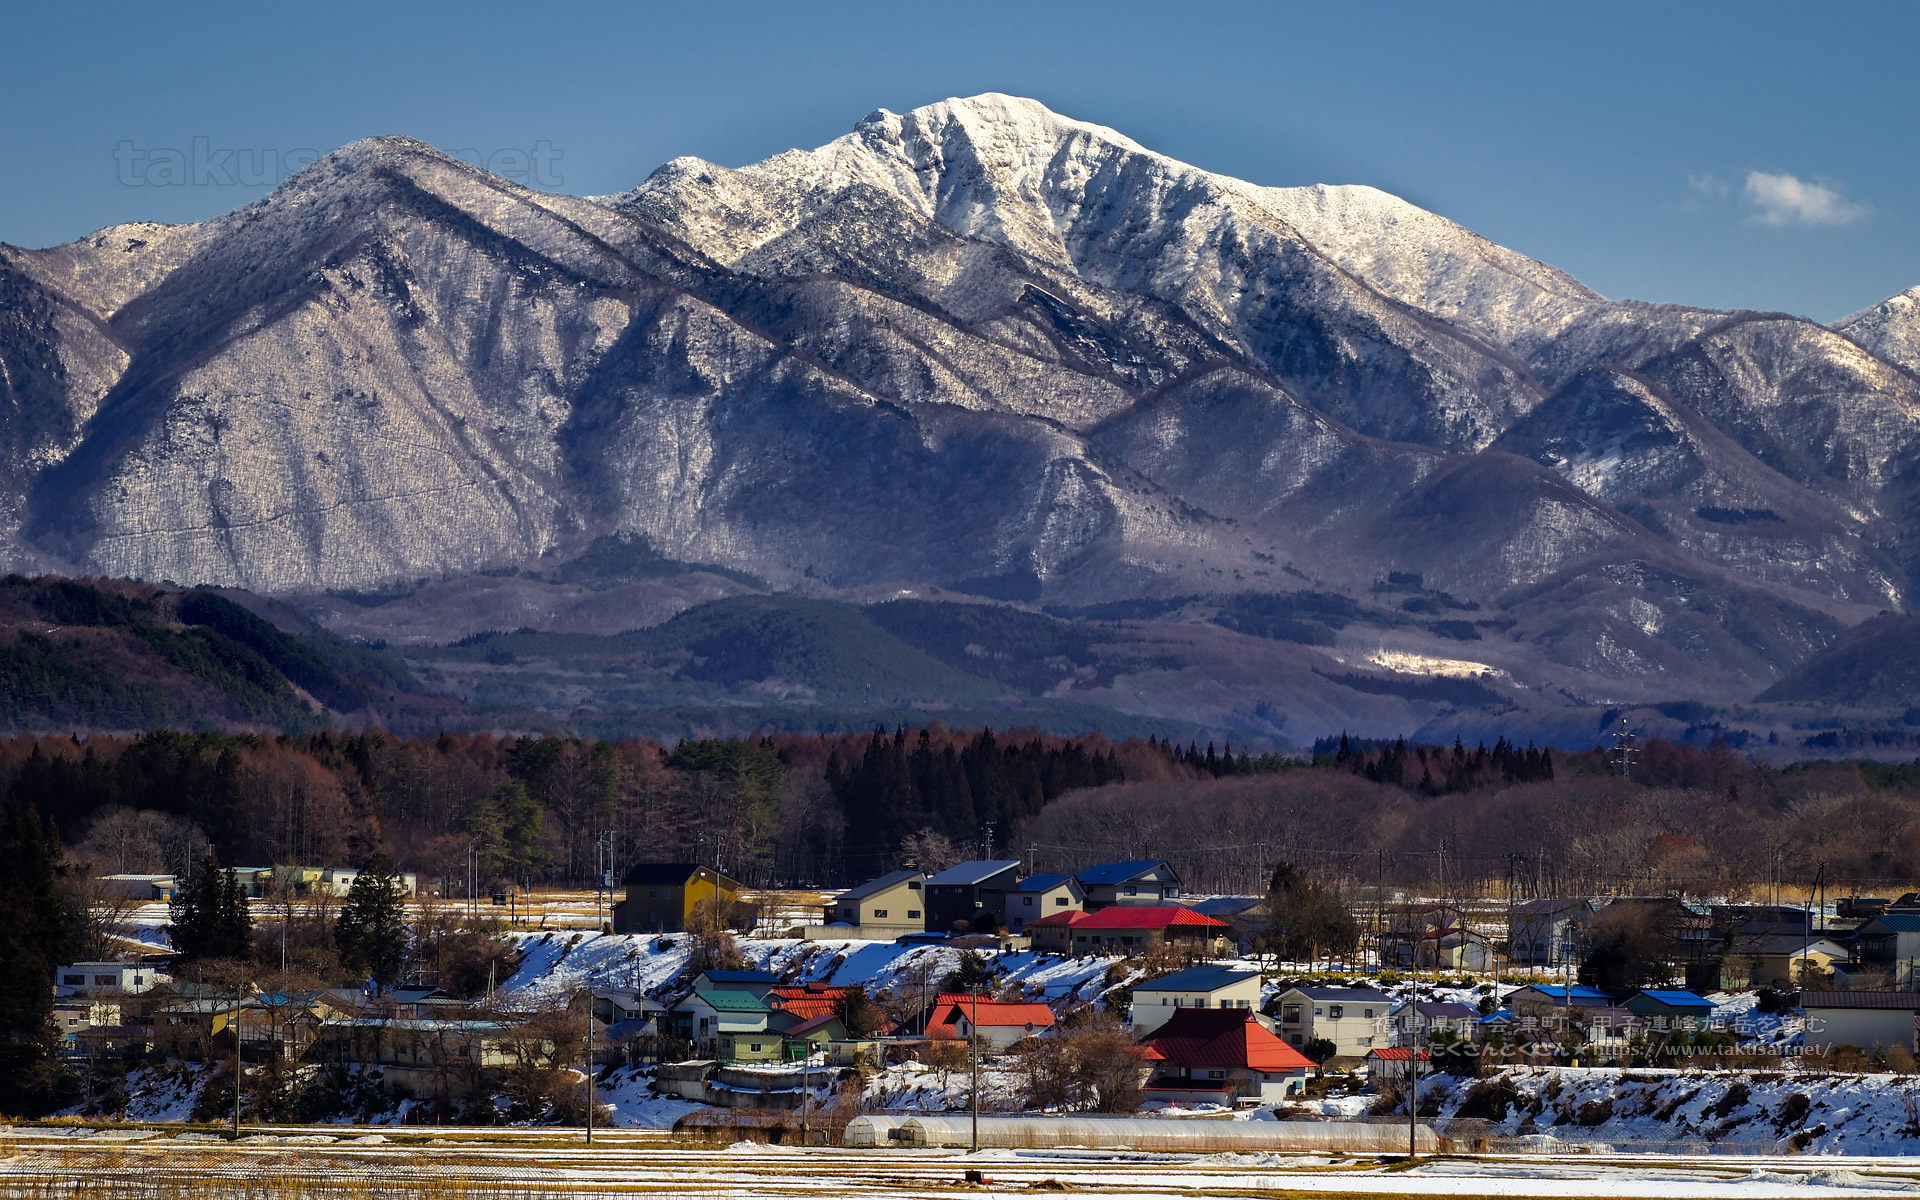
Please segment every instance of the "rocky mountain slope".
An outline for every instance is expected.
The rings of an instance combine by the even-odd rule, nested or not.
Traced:
[[[403,138],[372,138],[331,154],[260,202],[196,227],[120,226],[53,250],[0,249],[0,546],[12,567],[240,587],[290,597],[368,637],[453,638],[495,626],[623,631],[744,588],[861,601],[945,592],[1074,610],[1202,596],[1343,596],[1378,616],[1331,629],[1326,662],[1462,660],[1502,674],[1539,705],[1693,696],[1745,701],[1914,588],[1920,401],[1912,292],[1831,328],[1782,314],[1721,313],[1617,300],[1380,191],[1363,187],[1266,188],[1208,173],[1026,100],[990,95],[870,116],[830,145],[738,169],[678,158],[622,196],[588,199],[536,193]],[[688,570],[623,581],[618,604],[567,573],[613,540]],[[439,606],[342,604],[338,596],[423,594]]]

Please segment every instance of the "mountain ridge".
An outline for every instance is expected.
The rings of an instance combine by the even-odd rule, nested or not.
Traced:
[[[1070,607],[1175,595],[1320,591],[1362,597],[1394,575],[1418,577],[1507,624],[1475,628],[1474,651],[1544,704],[1698,686],[1729,701],[1757,695],[1866,616],[1903,605],[1920,564],[1920,384],[1912,357],[1916,289],[1828,328],[1790,315],[1700,310],[1602,297],[1570,276],[1363,184],[1271,189],[1203,171],[1030,101],[992,94],[868,116],[835,142],[736,169],[675,158],[625,194],[590,199],[533,192],[402,137],[368,138],[325,156],[261,201],[197,226],[120,225],[48,251],[0,247],[1,541],[10,567],[252,588],[367,626],[324,596],[518,571],[520,595],[564,596],[553,570],[611,538],[640,539],[653,554],[757,577],[768,589],[853,600],[937,588]],[[1416,622],[1390,626],[1372,650],[1450,658],[1453,639]],[[632,600],[655,621],[707,591],[636,582]]]

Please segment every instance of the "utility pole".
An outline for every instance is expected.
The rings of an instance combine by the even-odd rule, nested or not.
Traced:
[[[979,1147],[979,1069],[977,1009],[979,995],[978,984],[970,986],[972,1012],[969,1022],[969,1035],[971,1078],[970,1108],[971,1112],[971,1151],[977,1154]]]
[[[984,831],[984,847],[983,860],[991,860],[992,856],[994,820],[983,821]]]
[[[1412,1035],[1409,1040],[1409,1074],[1410,1082],[1408,1099],[1409,1117],[1409,1161],[1417,1160],[1417,1103],[1419,1076],[1419,1049],[1420,1015],[1418,1007],[1420,992],[1416,961],[1412,977],[1412,997],[1410,1005]]]
[[[605,925],[602,915],[603,896],[611,892],[613,872],[613,830],[603,830],[598,832],[596,840],[596,930],[604,929]]]
[[[588,1147],[592,1146],[595,1096],[595,1085],[593,1055],[594,1016],[593,1011],[593,994],[590,986],[587,990],[586,1023],[586,1048],[585,1057],[587,1102],[585,1124],[585,1140]]]

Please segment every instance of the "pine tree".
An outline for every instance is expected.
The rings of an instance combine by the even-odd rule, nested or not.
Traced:
[[[391,859],[383,853],[374,855],[355,878],[335,926],[335,940],[344,966],[365,974],[383,986],[390,986],[398,979],[405,962],[408,946],[403,885]]]
[[[252,955],[252,921],[243,887],[231,869],[223,873],[210,855],[198,872],[178,889],[170,904],[170,937],[182,963],[217,959],[250,960]]]
[[[75,1099],[72,1081],[53,1054],[53,1030],[49,1022],[55,970],[78,954],[81,923],[55,886],[60,873],[57,842],[29,806],[11,801],[0,807],[0,889],[0,1113],[36,1116]]]

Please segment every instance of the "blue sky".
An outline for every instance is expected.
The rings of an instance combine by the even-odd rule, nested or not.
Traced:
[[[1266,184],[1365,183],[1384,188],[1575,275],[1609,296],[1794,312],[1829,321],[1920,281],[1920,109],[1915,108],[1913,63],[1920,58],[1920,5],[1652,4],[1225,4],[1179,9],[1127,4],[509,5],[479,2],[441,8],[372,4],[198,6],[186,17],[145,6],[14,6],[5,21],[7,63],[0,89],[0,241],[47,246],[118,220],[201,220],[258,197],[267,166],[368,135],[399,132],[483,157],[537,152],[562,191],[599,194],[628,188],[665,159],[687,153],[734,165],[837,137],[866,112],[992,90],[1027,95],[1202,167]],[[169,148],[186,163],[184,185],[162,187]]]

